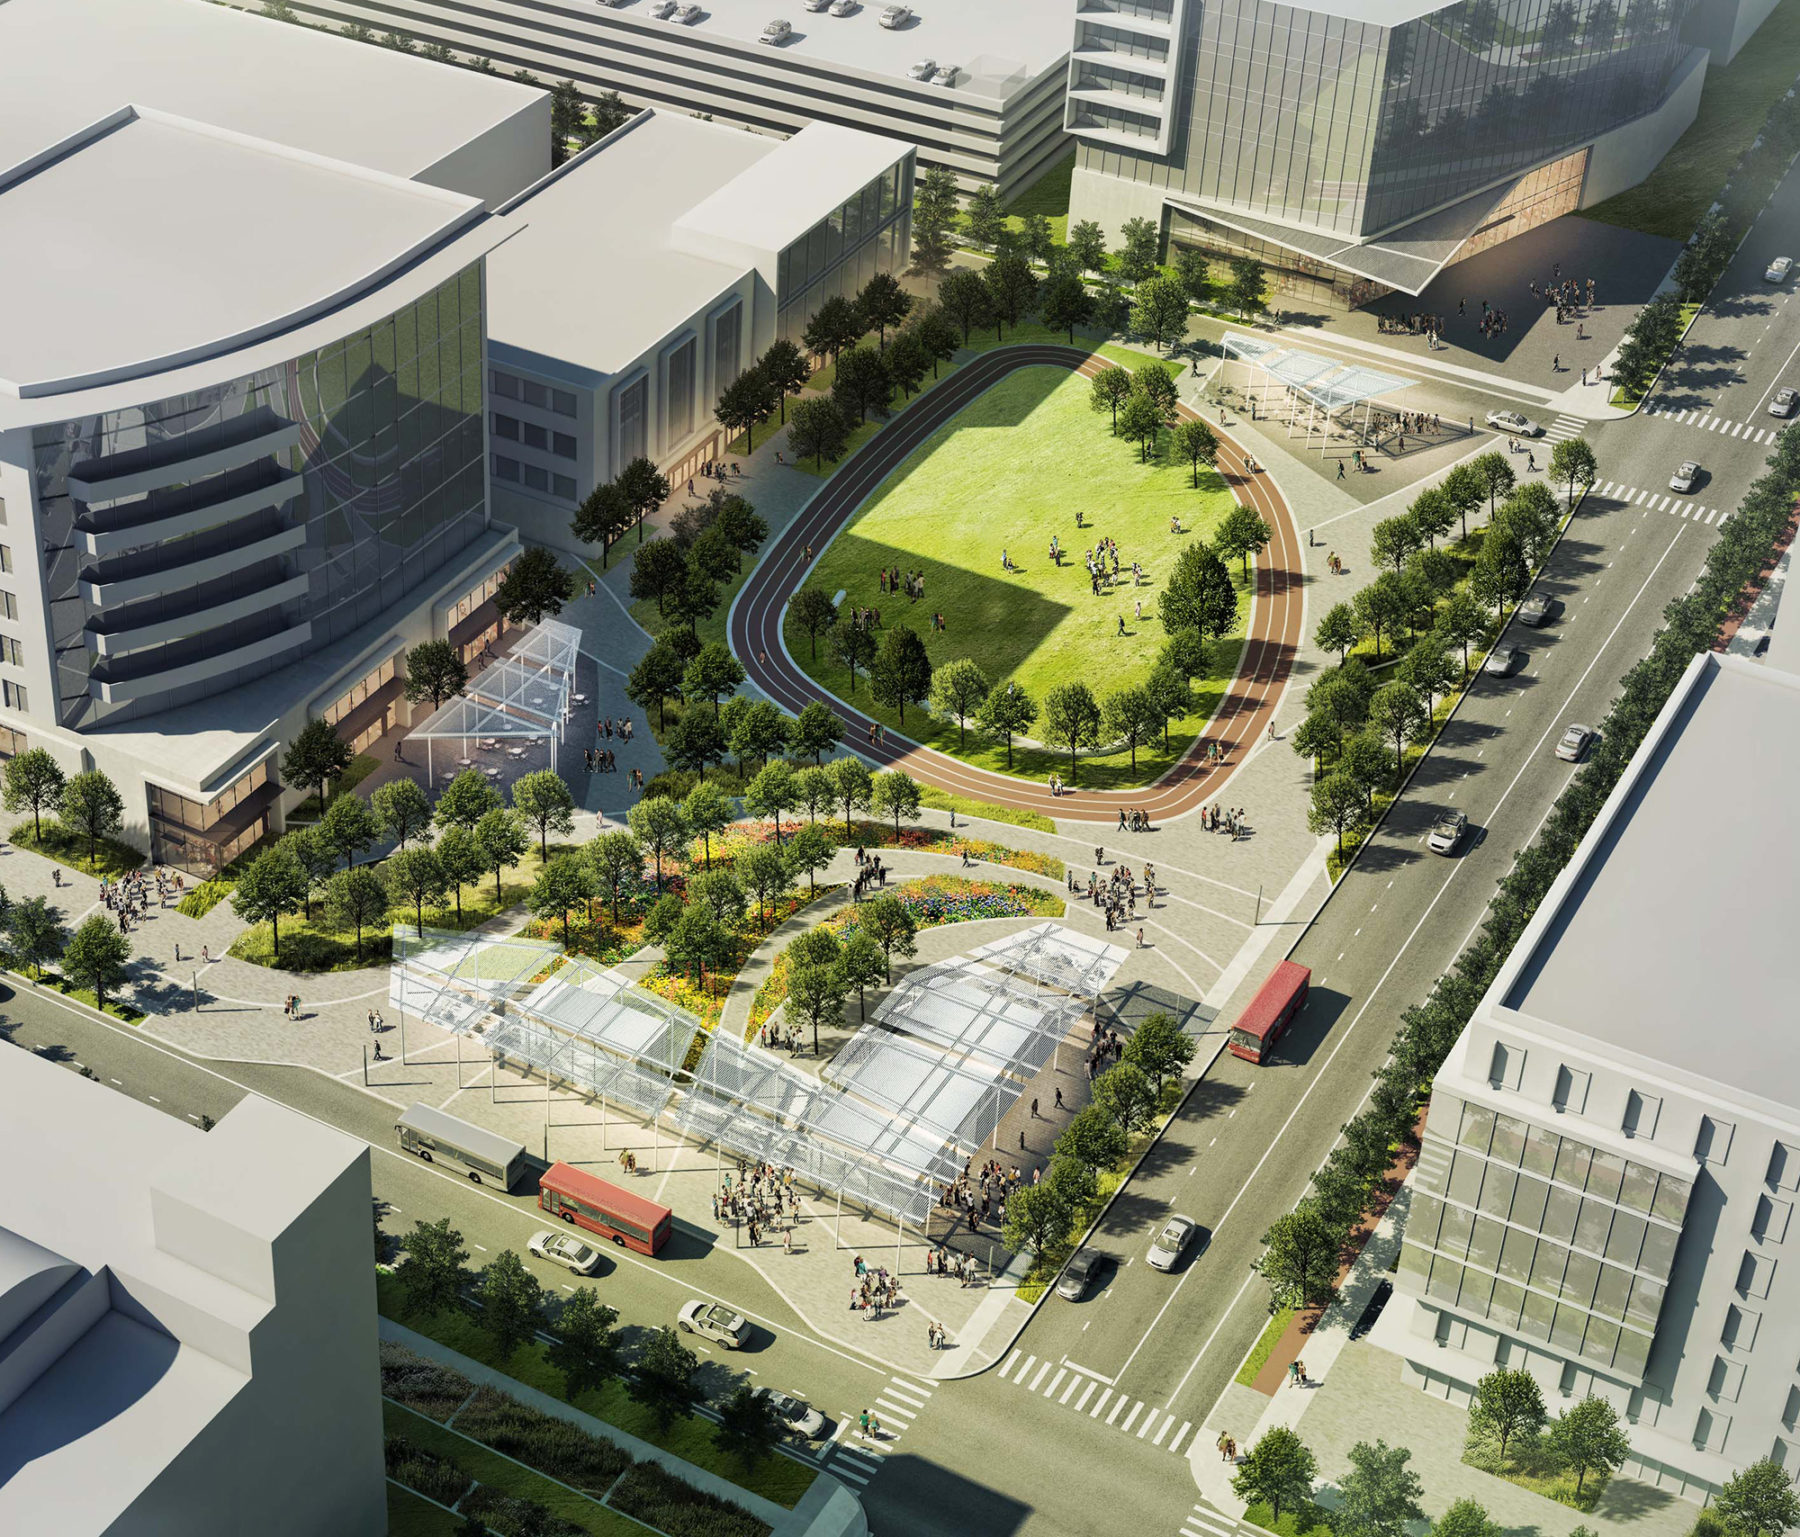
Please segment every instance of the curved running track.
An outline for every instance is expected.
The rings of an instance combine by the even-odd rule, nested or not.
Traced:
[[[789,658],[781,634],[785,604],[807,575],[806,547],[817,556],[889,474],[955,414],[1009,372],[1025,366],[1058,365],[1089,375],[1110,364],[1093,353],[1056,345],[1020,345],[986,352],[907,409],[844,465],[773,544],[733,604],[727,625],[731,644],[755,685],[791,712],[821,697],[835,712],[855,750],[943,790],[1063,819],[1112,822],[1121,809],[1142,809],[1161,819],[1187,814],[1220,793],[1243,753],[1272,717],[1301,638],[1303,604],[1296,529],[1285,501],[1265,472],[1248,469],[1242,448],[1221,433],[1217,467],[1237,499],[1257,511],[1273,530],[1273,541],[1257,565],[1249,631],[1238,670],[1205,733],[1176,765],[1151,787],[1114,791],[1071,790],[1053,798],[1045,784],[978,768],[889,732],[886,742],[870,748],[865,741],[870,719],[821,689]],[[1214,767],[1201,762],[1201,742],[1218,739],[1227,749],[1224,762]],[[1197,416],[1184,404],[1183,417]]]

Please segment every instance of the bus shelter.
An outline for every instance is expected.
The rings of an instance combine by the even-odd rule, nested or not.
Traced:
[[[1414,386],[1417,381],[1371,367],[1285,345],[1270,337],[1228,332],[1221,342],[1226,360],[1245,364],[1250,380],[1246,387],[1253,417],[1284,421],[1288,441],[1299,432],[1303,448],[1311,450],[1315,439],[1322,454],[1334,446],[1377,447],[1389,422],[1400,412],[1383,398]]]

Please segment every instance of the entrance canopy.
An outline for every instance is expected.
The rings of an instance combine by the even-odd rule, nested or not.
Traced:
[[[1222,343],[1227,356],[1254,365],[1278,383],[1295,392],[1329,414],[1414,385],[1417,381],[1361,365],[1283,345],[1267,337],[1228,332]]]
[[[550,741],[550,767],[556,768],[556,752],[568,718],[581,637],[577,628],[552,620],[544,620],[527,628],[506,652],[472,678],[460,696],[450,700],[408,733],[411,738],[431,741],[450,739],[466,743],[486,739]]]

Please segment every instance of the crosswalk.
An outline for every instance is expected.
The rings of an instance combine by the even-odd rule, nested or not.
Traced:
[[[1783,427],[1759,427],[1749,423],[1722,418],[1712,414],[1704,408],[1681,410],[1656,405],[1646,413],[1651,416],[1663,417],[1679,425],[1690,426],[1702,431],[1716,432],[1725,437],[1764,444],[1773,443],[1779,436]]]
[[[1553,443],[1581,436],[1588,424],[1585,419],[1564,413],[1557,416],[1546,429],[1545,435],[1546,440]]]
[[[1695,502],[1652,489],[1643,489],[1612,482],[1601,482],[1592,487],[1590,495],[1641,507],[1646,512],[1656,511],[1710,525],[1723,523],[1730,515],[1730,509],[1707,508]]]
[[[1196,1503],[1189,1514],[1183,1519],[1180,1529],[1181,1537],[1263,1537],[1262,1530],[1223,1513],[1207,1505]]]
[[[864,1437],[860,1431],[860,1409],[841,1413],[839,1437],[830,1446],[824,1464],[833,1475],[858,1490],[866,1486],[903,1441],[905,1434],[928,1404],[934,1389],[907,1377],[891,1376],[868,1408],[880,1425],[879,1438]]]
[[[1178,1453],[1184,1450],[1193,1427],[1189,1421],[1177,1422],[1174,1415],[1116,1391],[1107,1380],[1070,1362],[1039,1358],[1016,1349],[1000,1364],[999,1375],[1004,1381],[1063,1406],[1156,1447]]]

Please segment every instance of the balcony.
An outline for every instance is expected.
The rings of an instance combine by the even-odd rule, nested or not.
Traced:
[[[1169,71],[1168,60],[1147,58],[1136,55],[1120,53],[1100,45],[1077,47],[1071,56],[1077,65],[1085,65],[1138,75],[1144,79],[1166,83]]]
[[[81,579],[82,594],[88,602],[100,608],[128,602],[184,586],[200,584],[304,546],[308,535],[304,524],[278,529],[244,543],[191,551],[174,548],[175,563],[133,562],[128,573],[84,572]]]
[[[1089,2],[1076,12],[1078,22],[1100,25],[1169,41],[1174,36],[1176,23],[1179,19],[1179,7],[1169,17],[1157,18],[1132,14],[1095,4]]]
[[[67,477],[70,494],[84,503],[114,502],[247,465],[259,459],[290,450],[300,444],[302,427],[263,409],[181,435],[175,439],[85,462]]]
[[[197,484],[149,494],[141,499],[112,506],[102,514],[88,512],[77,522],[77,535],[88,556],[105,557],[140,546],[197,533],[259,511],[279,507],[300,493],[304,483],[298,473],[268,461]]]
[[[138,624],[110,625],[103,614],[98,621],[91,621],[85,637],[91,651],[101,657],[116,657],[139,650],[197,636],[303,598],[309,590],[310,578],[303,573],[257,590],[201,605],[175,616]]]
[[[311,639],[311,621],[304,622],[269,632],[209,655],[186,659],[171,656],[166,666],[155,666],[160,653],[144,653],[146,664],[140,669],[129,666],[133,658],[114,665],[117,671],[96,669],[90,675],[88,689],[91,696],[108,703],[121,703],[191,687],[235,670],[282,658]]]

